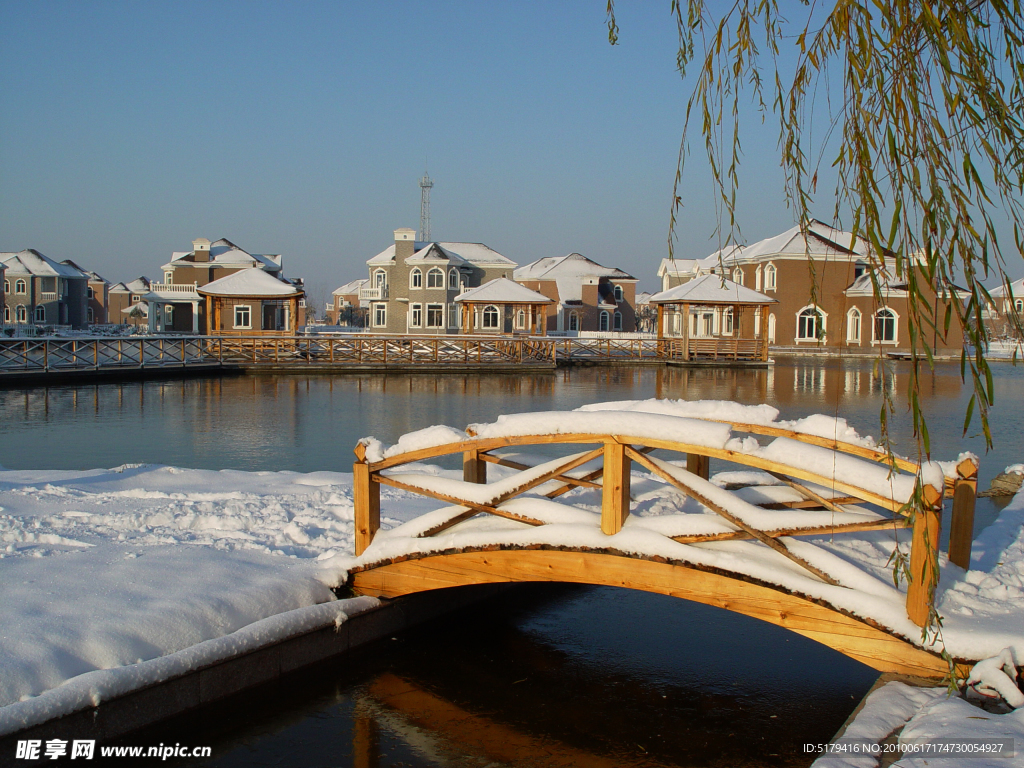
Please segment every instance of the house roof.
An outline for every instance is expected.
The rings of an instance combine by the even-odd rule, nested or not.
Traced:
[[[444,248],[437,243],[429,243],[405,261],[409,264],[448,264],[456,266],[469,266],[469,262],[457,254]]]
[[[357,293],[365,284],[369,282],[368,278],[362,278],[353,280],[341,286],[332,292],[332,295],[347,295]]]
[[[197,292],[201,295],[228,296],[276,297],[301,295],[302,291],[292,284],[279,279],[256,267],[235,272],[198,288]]]
[[[652,304],[680,303],[701,304],[752,304],[756,305],[775,303],[777,300],[728,280],[718,275],[704,275],[688,282],[652,296],[650,300]]]
[[[123,292],[144,294],[150,290],[150,280],[144,276],[140,276],[126,284],[124,282],[120,282],[110,287],[107,292]]]
[[[87,270],[81,267],[71,259],[66,259],[61,261],[60,263],[76,269],[87,277],[90,281],[108,283],[108,281],[97,273],[95,271]]]
[[[209,263],[220,266],[228,266],[255,267],[270,272],[279,272],[282,267],[280,254],[254,254],[246,251],[227,239],[223,238],[213,242],[210,246],[210,262],[197,262],[204,267]],[[186,252],[173,252],[171,261],[163,267],[191,266],[197,263],[194,259],[194,251]],[[195,241],[202,242],[202,238]]]
[[[554,280],[556,284],[560,301],[581,301],[583,281],[587,278],[597,278],[606,277],[610,279],[636,281],[634,277],[616,268],[605,267],[578,253],[572,253],[562,257],[549,257],[538,260],[515,270],[514,277],[518,281],[535,280]]]
[[[10,276],[17,275],[26,275],[46,277],[85,278],[85,274],[74,267],[59,263],[47,257],[34,249],[27,249],[16,253],[12,252],[0,253],[0,260],[5,266]]]
[[[1024,297],[1024,278],[1010,282],[1010,298]],[[988,292],[992,298],[1000,298],[1006,296],[1006,288],[1005,284],[1000,284]]]
[[[552,299],[506,278],[497,278],[457,296],[455,302],[483,302],[523,304],[545,304],[554,303]]]
[[[451,257],[455,257],[470,265],[479,266],[502,266],[516,268],[516,263],[482,243],[452,242],[439,242],[433,243],[416,241],[414,245],[414,258],[422,251],[431,245],[437,245]],[[395,245],[393,244],[367,261],[368,265],[374,266],[394,263],[395,257]]]
[[[122,314],[131,315],[137,308],[143,316],[148,316],[148,303],[139,301],[121,310]]]

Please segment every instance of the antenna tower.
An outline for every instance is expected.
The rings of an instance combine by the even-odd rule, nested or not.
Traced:
[[[418,182],[421,189],[420,241],[428,243],[431,239],[430,226],[430,191],[433,185],[433,182],[425,170],[423,178]]]

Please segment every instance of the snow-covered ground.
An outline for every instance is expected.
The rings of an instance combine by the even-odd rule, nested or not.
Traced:
[[[336,605],[330,587],[342,582],[353,563],[352,478],[349,473],[314,473],[214,471],[153,466],[126,466],[106,471],[0,471],[0,735],[85,701],[94,702],[208,662],[229,647],[248,647],[330,617],[366,608],[364,603]],[[728,530],[726,523],[645,471],[636,470],[631,481],[635,510],[614,542],[597,531],[600,490],[580,488],[553,501],[539,498],[545,485],[512,504],[551,523],[538,528],[495,517],[460,523],[434,540],[414,538],[426,520],[447,514],[440,503],[393,488],[382,488],[382,532],[367,556],[380,557],[422,548],[489,540],[543,540],[647,552],[747,573],[831,599],[919,639],[919,632],[906,620],[903,594],[894,587],[886,564],[894,546],[892,531],[791,541],[794,551],[849,586],[829,587],[761,545],[740,541],[685,546],[665,537],[698,530]],[[1019,664],[1024,657],[1024,497],[1016,499],[976,541],[971,572],[943,563],[938,606],[944,617],[943,639],[954,655],[991,656],[1010,646]],[[790,511],[776,510],[768,516],[751,505],[765,499],[793,499],[795,493],[758,472],[720,475],[717,484],[755,479],[766,485],[738,492],[742,511],[760,526],[789,526]],[[408,465],[399,470],[427,484],[458,482],[462,472],[426,465]],[[842,430],[841,439],[868,442],[834,419],[799,425],[809,431]],[[444,428],[406,440],[399,450],[430,440],[454,439],[464,431]],[[775,415],[748,408],[740,419],[725,405],[715,415],[750,422],[773,422]],[[488,469],[490,481],[512,478],[512,471],[491,465]],[[713,424],[704,436],[708,440],[734,440]],[[827,525],[832,513],[802,513],[801,523],[818,514]],[[604,412],[586,415],[609,422],[620,416]],[[873,515],[869,510],[851,509],[848,515]],[[625,415],[635,427],[641,414]],[[383,456],[393,449],[372,445]]]

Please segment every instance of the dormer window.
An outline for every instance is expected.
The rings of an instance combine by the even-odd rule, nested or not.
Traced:
[[[614,298],[616,302],[623,302],[623,288],[619,285],[615,285],[613,293],[614,293]]]

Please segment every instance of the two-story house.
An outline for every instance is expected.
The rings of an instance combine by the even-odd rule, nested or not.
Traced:
[[[151,282],[146,276],[141,276],[129,282],[120,282],[109,287],[107,291],[107,314],[109,323],[139,326],[148,326],[148,305],[144,298],[150,291]]]
[[[577,252],[565,256],[544,258],[516,269],[514,273],[515,281],[557,302],[554,311],[547,319],[548,332],[611,331],[636,332],[635,296],[637,279],[620,269],[603,266]]]
[[[455,300],[462,292],[498,278],[511,278],[517,264],[482,243],[450,242],[416,242],[416,231],[407,227],[394,230],[395,242],[385,250],[368,260],[369,282],[359,290],[360,305],[368,308],[369,327],[376,332],[392,334],[458,334],[461,323],[461,310]]]
[[[367,277],[350,281],[332,292],[331,301],[326,308],[327,322],[331,325],[339,325],[365,327],[366,323],[366,309],[362,304],[359,297],[359,291],[370,283]]]
[[[61,260],[62,265],[69,266],[82,272],[87,277],[87,307],[86,311],[88,324],[105,324],[109,322],[108,315],[108,296],[109,282],[104,278],[94,271],[85,269],[70,259]]]
[[[87,312],[87,276],[74,267],[59,263],[31,248],[17,253],[0,253],[0,261],[4,266],[4,303],[3,316],[5,324],[26,325],[63,325],[82,330],[88,325]]]

